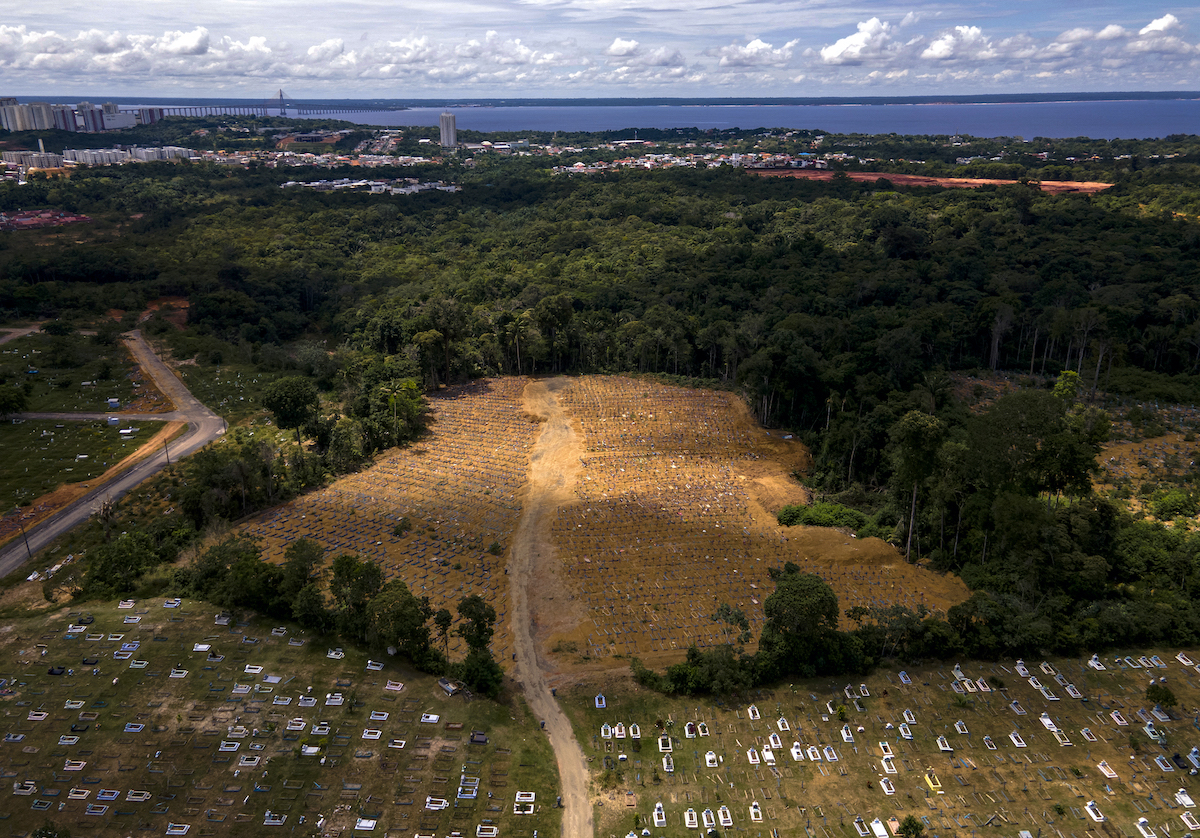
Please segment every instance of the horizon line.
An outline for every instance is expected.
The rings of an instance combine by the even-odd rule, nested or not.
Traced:
[[[400,105],[405,104],[414,107],[449,107],[478,104],[517,106],[525,104],[575,103],[602,106],[607,105],[648,103],[671,104],[829,105],[852,103],[921,104],[957,104],[974,103],[989,104],[1085,101],[1160,100],[1200,100],[1200,90],[1176,91],[1152,90],[1113,90],[1105,91],[1017,92],[956,94],[795,96],[781,95],[737,96],[569,96],[508,94],[487,96],[402,97],[358,96],[287,97],[287,105],[329,102],[346,102]],[[211,101],[268,104],[279,99],[201,94],[174,96],[151,94],[89,95],[80,97],[57,94],[52,96],[40,95],[16,95],[12,97],[24,100],[90,101],[95,100],[144,104],[149,100],[165,102],[196,102]]]

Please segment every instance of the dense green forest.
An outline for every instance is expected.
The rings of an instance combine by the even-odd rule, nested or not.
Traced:
[[[884,656],[995,655],[1043,649],[1065,652],[1122,644],[1200,641],[1200,540],[1186,529],[1139,521],[1091,491],[1091,472],[1109,423],[1098,397],[1194,404],[1200,391],[1200,139],[1176,136],[1162,141],[1106,143],[1084,140],[1034,142],[1010,172],[1027,178],[1065,156],[1096,158],[1042,174],[1108,180],[1115,185],[1096,195],[1047,195],[1029,183],[973,190],[909,189],[836,177],[829,182],[763,178],[737,168],[630,170],[591,176],[554,174],[555,157],[479,157],[472,168],[453,161],[438,172],[463,190],[402,196],[322,193],[280,188],[297,170],[167,163],[74,171],[69,178],[0,185],[0,211],[54,206],[93,216],[90,227],[0,236],[0,308],[7,317],[87,321],[110,308],[137,311],[159,296],[185,296],[192,302],[187,333],[151,320],[145,327],[203,366],[236,355],[275,373],[309,379],[336,408],[293,425],[321,449],[349,451],[334,472],[416,433],[420,411],[415,389],[491,374],[636,372],[737,389],[764,424],[797,432],[814,451],[815,471],[805,477],[841,525],[892,538],[911,557],[960,574],[976,594],[948,614],[858,613],[863,627],[828,657],[831,668],[859,666]],[[965,150],[925,138],[825,138],[829,148],[857,148],[882,167],[942,166]],[[1029,386],[975,413],[953,398],[948,371],[1005,371]],[[194,528],[243,510],[232,484],[205,498],[198,481],[184,507]],[[813,135],[752,132],[727,141],[769,150],[772,143],[813,144]],[[756,663],[760,677],[779,675],[798,652],[773,636],[771,664]],[[1195,514],[1198,499],[1192,477],[1174,490],[1179,515]],[[255,466],[254,474],[296,475],[300,460]],[[257,503],[275,502],[281,482],[263,478]],[[411,176],[400,168],[372,170],[374,176]],[[1014,143],[967,140],[980,150]],[[213,475],[232,473],[214,460]]]

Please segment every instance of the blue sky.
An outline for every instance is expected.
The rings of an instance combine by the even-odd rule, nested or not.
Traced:
[[[1200,89],[1200,6],[1073,0],[1010,0],[1006,2],[829,2],[825,0],[506,0],[269,2],[265,0],[126,0],[118,6],[73,0],[10,7],[0,27],[0,95],[222,95],[264,98],[281,87],[294,99],[330,97],[413,98],[511,96],[746,96],[908,95],[1059,91],[1178,90]]]

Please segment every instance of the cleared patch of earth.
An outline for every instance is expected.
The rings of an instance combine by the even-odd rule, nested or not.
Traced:
[[[947,178],[876,172],[845,172],[850,180],[873,183],[880,179],[886,179],[895,185],[906,186],[936,186],[946,188],[976,188],[989,185],[1013,185],[1019,182],[1015,180],[980,178]],[[1041,191],[1054,194],[1078,193],[1093,194],[1112,187],[1112,183],[1063,181],[1039,181],[1038,185]],[[805,169],[761,170],[751,169],[751,173],[763,176],[788,177],[802,179],[828,181],[833,179],[835,172],[828,170]]]
[[[551,685],[565,685],[581,674],[626,669],[633,655],[656,667],[678,661],[692,642],[702,647],[723,642],[710,616],[722,601],[745,610],[756,635],[763,620],[762,604],[773,587],[766,571],[790,561],[825,578],[839,595],[840,606],[905,604],[945,610],[970,595],[960,579],[907,563],[891,544],[823,528],[779,527],[775,515],[783,505],[808,502],[807,492],[794,475],[810,468],[810,453],[797,441],[761,427],[739,399],[728,393],[680,388],[624,377],[588,376],[557,385],[556,397],[580,442],[578,451],[559,450],[542,464],[564,478],[551,492],[541,491],[536,509],[526,501],[521,529],[529,530],[534,559],[533,583],[529,590],[530,625],[540,663]],[[536,414],[540,408],[527,397],[525,409]]]

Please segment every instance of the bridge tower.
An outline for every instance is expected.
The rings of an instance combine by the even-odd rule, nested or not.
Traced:
[[[280,88],[276,96],[268,99],[264,104],[264,110],[278,110],[281,116],[286,115],[287,101],[288,97]]]

